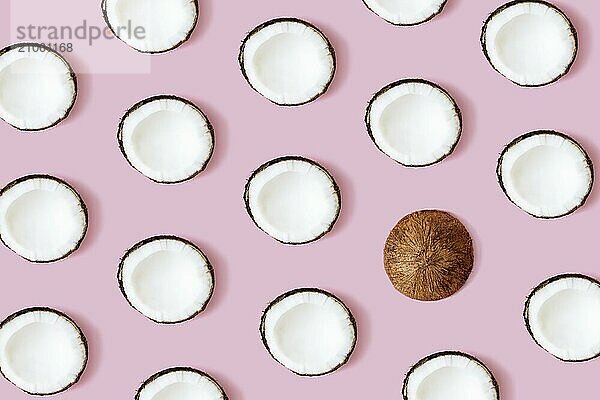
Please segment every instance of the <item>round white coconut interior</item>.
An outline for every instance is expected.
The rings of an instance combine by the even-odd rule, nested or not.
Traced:
[[[415,25],[427,21],[435,15],[440,12],[447,0],[363,0],[369,8],[383,19],[393,24],[400,25]]]
[[[204,309],[212,294],[214,283],[212,270],[206,257],[196,248],[185,241],[174,238],[158,238],[147,242],[129,252],[123,260],[120,273],[122,287],[128,300],[136,309],[149,318],[157,322],[170,323],[183,321],[192,317]]]
[[[407,376],[405,384],[405,393],[407,400],[499,400],[494,379],[486,368],[474,359],[458,354],[444,354],[428,360],[418,366]]]
[[[286,297],[274,304],[265,313],[262,330],[263,337],[273,357],[284,366],[294,372],[301,375],[321,375],[332,371],[346,362],[354,347],[356,335],[355,327],[348,309],[337,299],[325,293],[307,290],[297,292]]]
[[[71,187],[60,181],[47,177],[34,176],[23,180],[15,184],[10,185],[0,194],[0,237],[7,246],[19,255],[28,260],[35,262],[46,262],[55,261],[64,257],[77,248],[84,236],[87,228],[87,218],[84,206],[79,196]]]
[[[503,75],[517,84],[528,86],[538,86],[552,82],[568,71],[575,58],[577,50],[577,40],[573,33],[571,23],[561,11],[552,6],[534,2],[521,2],[508,7],[495,14],[488,20],[483,38],[486,52],[493,66]]]
[[[76,95],[76,83],[72,75],[71,68],[63,58],[53,51],[34,44],[25,44],[13,48],[3,53],[0,57],[0,117],[9,124],[21,130],[41,130],[52,126],[67,116],[75,101]]]
[[[527,313],[528,322],[532,334],[537,343],[551,354],[563,360],[574,361],[580,361],[592,358],[600,354],[600,286],[591,280],[580,277],[566,277],[553,281],[534,292],[530,298]]]
[[[117,37],[133,48],[141,52],[154,53],[163,52],[173,49],[188,39],[196,25],[198,14],[198,8],[196,0],[104,0],[103,6],[106,20]]]
[[[462,127],[461,119],[454,101],[448,94],[436,86],[423,82],[408,81],[393,86],[381,93],[371,102],[368,122],[370,126],[371,135],[379,148],[390,157],[403,165],[412,166],[425,166],[436,162],[448,155],[453,149],[459,139]]]
[[[125,117],[120,130],[120,138],[125,155],[133,167],[152,180],[165,183],[173,183],[188,179],[204,169],[210,158],[214,147],[214,140],[211,127],[206,117],[198,108],[184,101],[174,98],[157,98],[133,108]]]
[[[250,35],[245,42],[242,55],[243,59],[242,67],[251,86],[266,98],[280,105],[299,105],[314,99],[325,91],[333,77],[335,66],[335,61],[328,41],[321,32],[311,26],[300,21],[292,20],[285,20],[267,25]]]
[[[227,398],[222,389],[213,379],[206,375],[195,371],[184,369],[175,369],[159,375],[147,382],[141,389],[138,394],[137,400],[223,400]]]
[[[340,207],[340,197],[333,179],[324,169],[313,163],[302,159],[284,159],[261,169],[250,180],[247,191],[247,199],[252,217],[257,225],[269,235],[282,242],[292,244],[297,244],[309,242],[318,238],[330,230],[339,213]]]
[[[575,142],[565,137],[551,133],[540,133],[528,137],[508,147],[501,159],[500,172],[500,177],[507,195],[514,203],[527,212],[538,217],[550,218],[564,215],[582,204],[590,190],[592,179],[592,172],[586,155],[582,148]]]
[[[47,310],[33,310],[22,314],[3,324],[0,330],[0,368],[4,376],[18,387],[29,393],[42,395],[55,393],[63,390],[77,381],[87,362],[87,352],[85,341],[79,330],[72,321],[57,313]]]

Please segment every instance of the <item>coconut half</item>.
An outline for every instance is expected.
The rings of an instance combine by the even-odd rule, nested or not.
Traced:
[[[424,301],[433,301],[443,299],[450,296],[460,290],[467,280],[472,270],[474,257],[472,240],[469,233],[463,224],[456,218],[447,212],[435,210],[425,210],[411,213],[400,220],[390,233],[386,241],[384,251],[384,264],[385,270],[393,286],[404,295],[413,299]]]
[[[68,116],[74,105],[77,94],[77,82],[75,73],[69,64],[59,53],[44,45],[36,43],[20,43],[6,47],[0,51],[0,118],[12,126],[22,131],[37,131],[46,129],[56,125]]]
[[[307,288],[293,290],[281,295],[271,302],[263,314],[260,327],[261,334],[264,345],[274,359],[292,372],[302,376],[319,376],[331,373],[347,363],[355,347],[357,338],[357,331],[356,322],[350,310],[341,300],[332,294],[320,289]]]
[[[166,95],[161,95],[148,98],[138,103],[128,110],[121,120],[118,131],[118,138],[120,149],[131,166],[150,179],[158,183],[170,184],[183,182],[193,178],[205,169],[214,151],[214,129],[205,114],[194,104],[188,100],[176,96]]]
[[[246,37],[241,46],[239,57],[239,62],[243,75],[253,89],[275,104],[283,106],[297,106],[311,102],[326,92],[332,81],[335,73],[336,65],[335,53],[333,47],[325,35],[315,26],[305,21],[294,18],[278,18],[266,22],[253,29]]]
[[[498,384],[491,371],[480,361],[474,357],[464,353],[452,351],[448,351],[433,354],[421,360],[409,370],[405,378],[403,388],[403,400],[496,400],[500,398]]]
[[[448,0],[362,0],[367,8],[391,24],[402,26],[410,26],[420,24],[429,21],[442,12],[442,11]]]
[[[143,53],[163,53],[174,49],[180,46],[190,38],[197,24],[199,15],[198,0],[102,0],[102,8],[105,21],[115,36],[134,49]]]
[[[435,164],[441,161],[453,152],[460,138],[462,130],[462,119],[460,109],[449,93],[439,86],[431,82],[419,79],[406,79],[389,84],[374,95],[368,105],[365,119],[369,135],[379,149],[385,154],[402,165],[409,167],[423,167]]]
[[[575,362],[590,360],[600,355],[600,282],[588,276],[577,274],[565,274],[550,278],[536,287],[528,297],[525,307],[524,314],[525,323],[528,330],[535,342],[546,351],[562,361]]]
[[[562,11],[552,4],[542,1],[512,1],[502,6],[492,13],[484,24],[481,37],[482,48],[486,57],[494,69],[517,85],[531,87],[547,85],[556,81],[568,73],[575,60],[578,47],[577,31],[569,19]]]
[[[131,306],[150,319],[156,322],[168,324],[184,322],[193,318],[205,309],[214,291],[214,271],[208,259],[198,247],[189,241],[175,236],[156,236],[141,241],[128,250],[122,259],[118,271],[118,280],[121,291]]]
[[[20,256],[29,261],[37,263],[48,263],[63,259],[78,249],[84,238],[88,225],[88,217],[86,205],[81,197],[72,186],[58,178],[46,175],[30,175],[19,178],[10,183],[0,191],[0,239],[7,247]]]
[[[174,367],[158,372],[146,380],[138,390],[134,400],[227,400],[228,398],[224,390],[214,379],[204,372],[188,367]]]
[[[81,330],[71,318],[61,312],[48,308],[36,307],[22,310],[6,318],[0,325],[0,371],[4,377],[20,389],[29,394],[42,396],[55,394],[66,390],[79,381],[87,364],[88,356],[88,350],[86,338]]]
[[[272,160],[264,164],[255,171],[249,179],[246,185],[244,197],[247,211],[256,225],[271,237],[285,244],[295,245],[309,243],[315,241],[331,231],[338,218],[341,207],[341,196],[339,188],[334,179],[328,171],[316,162],[302,157],[294,156],[288,156]]]
[[[497,169],[498,180],[503,191],[512,202],[526,212],[537,218],[558,218],[569,214],[584,205],[592,189],[594,177],[592,162],[584,149],[573,139],[568,136],[558,132],[542,130],[528,133],[517,138],[507,145],[499,159]]]

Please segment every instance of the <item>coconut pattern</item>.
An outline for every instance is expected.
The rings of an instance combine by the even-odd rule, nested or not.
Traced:
[[[297,15],[279,16],[264,12],[272,5],[196,0],[103,0],[93,5],[103,27],[83,25],[89,38],[69,26],[19,26],[23,0],[0,6],[21,42],[0,44],[0,126],[3,182],[0,186],[0,263],[2,270],[0,333],[0,399],[56,395],[89,400],[109,398],[144,400],[227,400],[231,398],[401,398],[405,400],[500,400],[506,391],[515,398],[594,398],[600,343],[600,282],[593,272],[547,273],[563,262],[591,262],[595,228],[593,142],[579,128],[594,119],[592,90],[598,80],[585,81],[588,96],[581,96],[582,76],[594,76],[593,17],[600,9],[593,1],[558,5],[542,0],[512,0],[492,10],[477,2],[449,0],[363,0],[353,4],[293,4]],[[79,67],[89,64],[141,62],[140,76],[95,75]],[[32,22],[58,20],[44,2],[28,8]],[[549,128],[524,130],[538,121],[577,121],[563,133]],[[92,48],[108,51],[92,58],[71,43],[56,43],[59,32]],[[77,2],[59,11],[89,16],[88,2]],[[521,331],[508,319],[515,316],[515,300],[523,303]],[[533,384],[505,389],[510,374]],[[542,363],[563,363],[560,376]],[[405,215],[392,227],[389,215]],[[573,68],[581,55],[586,67]]]

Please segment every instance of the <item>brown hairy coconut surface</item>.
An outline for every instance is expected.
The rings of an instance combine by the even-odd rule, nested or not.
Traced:
[[[457,292],[467,280],[472,270],[473,264],[473,247],[472,240],[465,226],[457,219],[447,212],[435,210],[416,211],[402,218],[392,230],[387,238],[384,250],[384,264],[387,275],[396,289],[403,294],[413,299],[424,301],[434,301],[448,297]]]

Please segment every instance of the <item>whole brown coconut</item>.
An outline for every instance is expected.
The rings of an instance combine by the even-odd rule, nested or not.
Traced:
[[[448,297],[457,292],[467,280],[472,270],[474,257],[472,240],[465,226],[457,219],[447,212],[435,210],[425,210],[412,213],[402,218],[392,230],[387,238],[384,250],[384,264],[387,275],[396,289],[403,294],[413,299],[424,301],[434,301]]]

